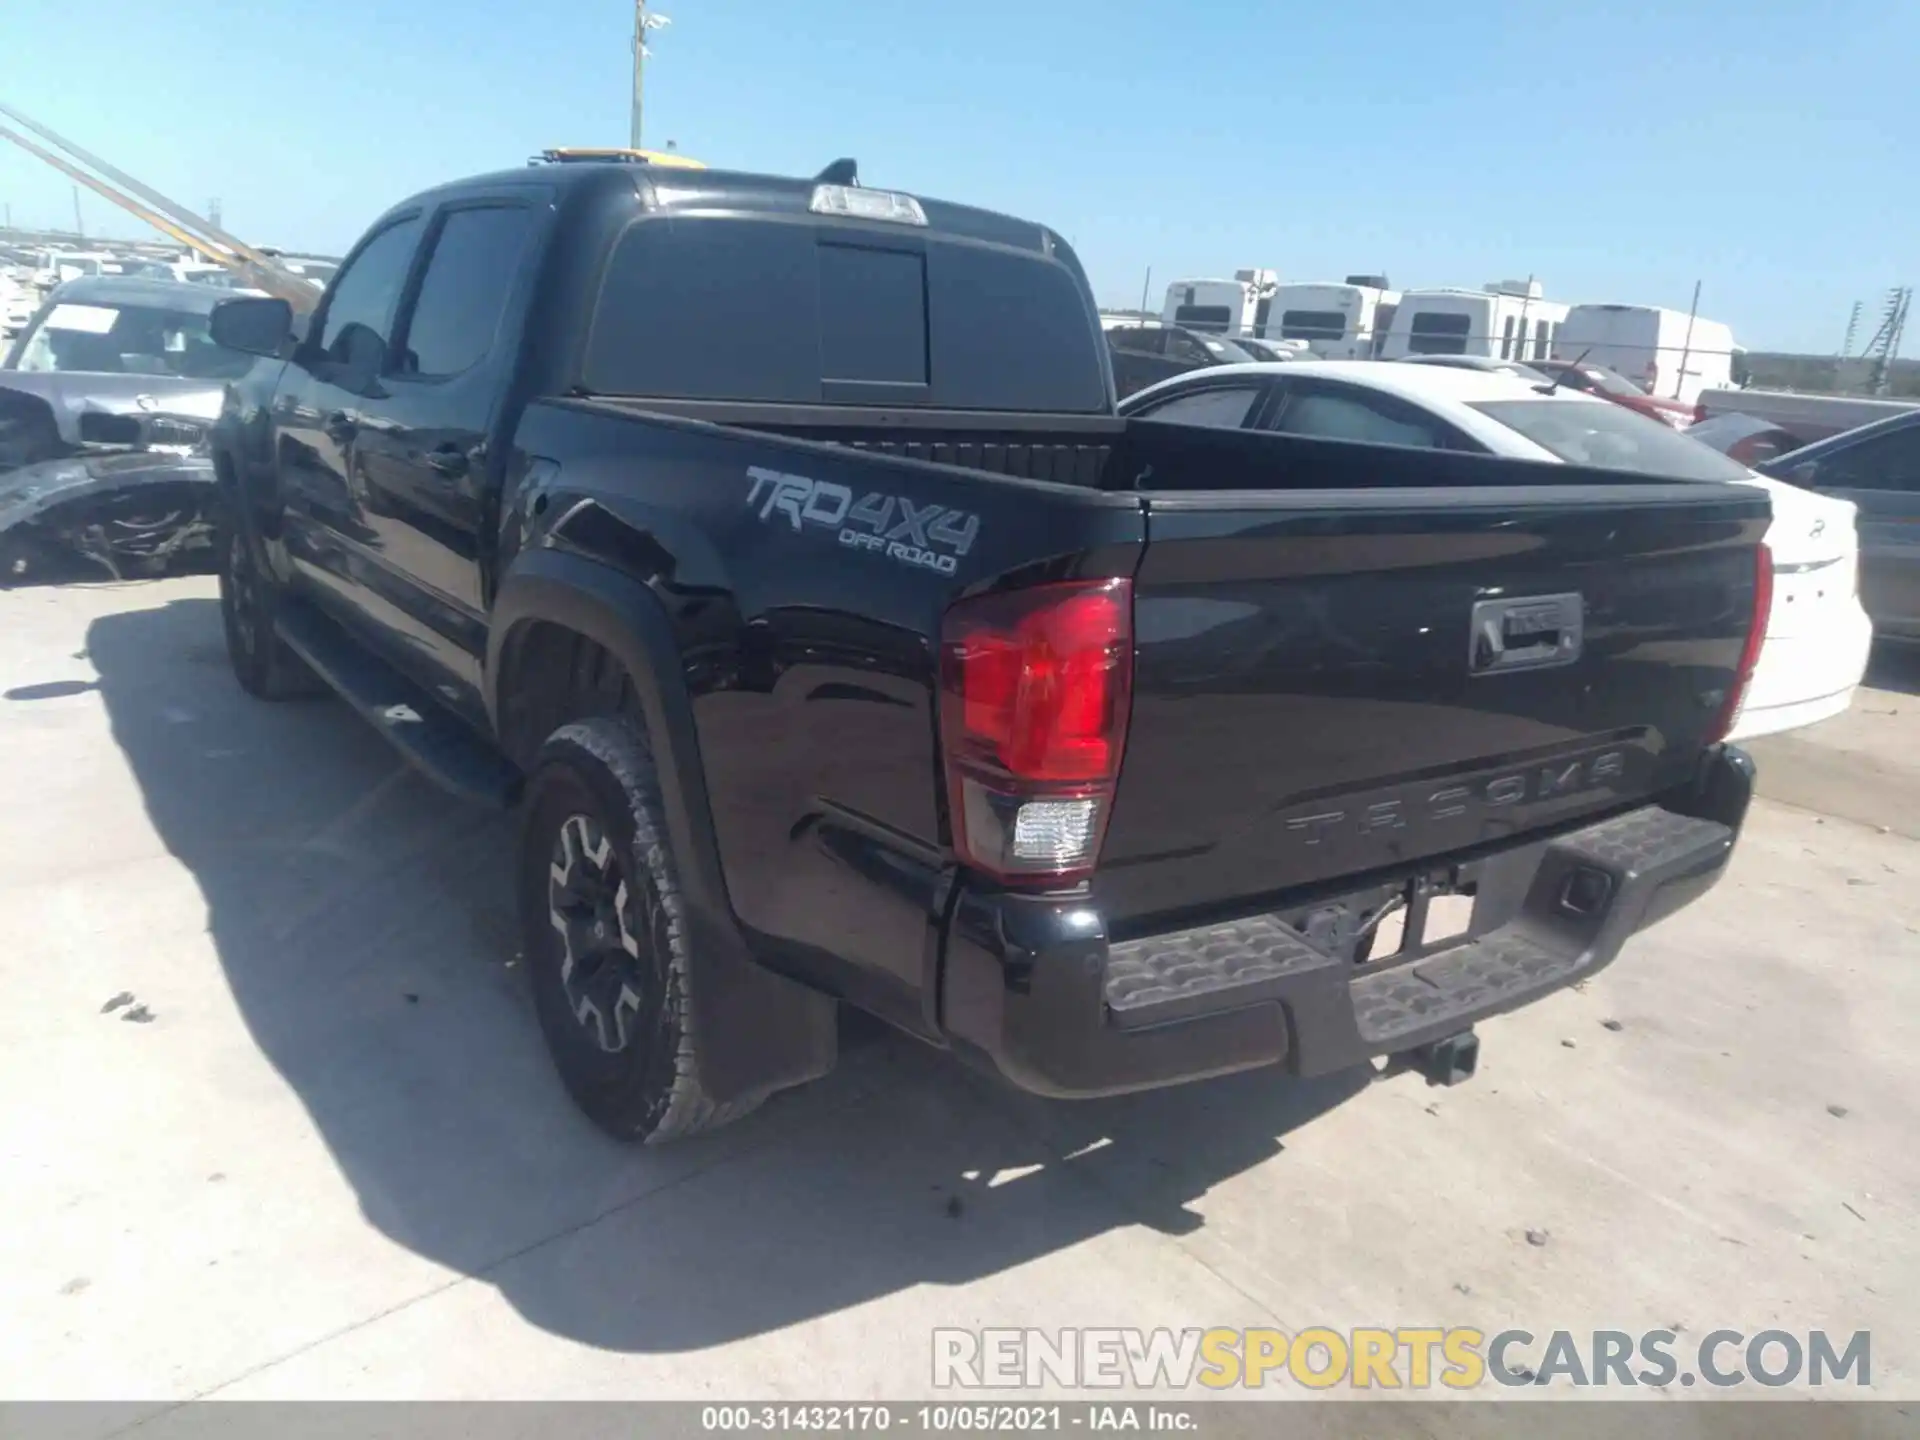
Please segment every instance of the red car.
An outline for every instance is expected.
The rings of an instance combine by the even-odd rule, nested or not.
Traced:
[[[1660,420],[1677,429],[1684,429],[1696,420],[1694,408],[1677,400],[1654,397],[1630,380],[1605,367],[1580,361],[1536,360],[1526,362],[1530,368],[1539,371],[1566,388],[1587,392]]]

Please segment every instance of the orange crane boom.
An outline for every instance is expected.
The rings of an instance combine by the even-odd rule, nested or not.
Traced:
[[[0,102],[0,114],[47,142],[45,147],[8,126],[0,124],[0,139],[8,140],[188,248],[229,269],[250,286],[289,301],[298,310],[311,310],[322,292],[315,284],[275,263],[272,258],[11,107]]]

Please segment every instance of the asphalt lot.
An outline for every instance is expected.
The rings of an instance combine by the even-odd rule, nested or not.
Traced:
[[[1872,1330],[1874,1394],[1920,1398],[1920,861],[1920,666],[1893,658],[1840,721],[1759,747],[1766,786],[1728,880],[1585,987],[1483,1026],[1481,1076],[1456,1090],[1356,1076],[1299,1086],[1260,1074],[1108,1103],[1053,1105],[1008,1092],[907,1040],[869,1038],[826,1080],[709,1139],[651,1151],[618,1147],[577,1119],[550,1073],[513,958],[505,824],[439,796],[339,705],[249,702],[228,677],[211,580],[0,592],[0,1095],[6,1202],[0,1256],[0,1398],[539,1397],[901,1397],[929,1393],[932,1326],[1471,1325],[1493,1329]]]

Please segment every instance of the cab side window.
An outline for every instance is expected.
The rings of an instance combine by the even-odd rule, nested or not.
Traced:
[[[418,216],[397,221],[370,239],[338,275],[310,347],[317,358],[352,376],[370,377],[379,371],[387,355],[395,313],[421,235],[422,223]]]
[[[403,348],[389,367],[395,374],[425,378],[445,378],[463,373],[486,357],[504,317],[532,225],[533,212],[525,207],[496,205],[454,209],[442,219],[407,325]]]

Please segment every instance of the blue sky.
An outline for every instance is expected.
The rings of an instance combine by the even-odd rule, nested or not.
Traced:
[[[658,0],[673,25],[657,35],[648,74],[648,139],[723,166],[808,174],[839,154],[858,156],[865,181],[988,206],[1046,221],[1072,240],[1105,304],[1136,304],[1142,285],[1260,265],[1301,280],[1385,271],[1398,286],[1477,283],[1535,273],[1552,299],[1687,304],[1694,279],[1705,281],[1702,309],[1754,348],[1836,349],[1851,302],[1920,278],[1920,104],[1914,100],[1920,7],[1877,0],[1552,2],[1251,0],[978,0],[966,6],[843,0]],[[227,227],[256,242],[340,251],[382,207],[431,182],[518,162],[545,145],[626,142],[629,0],[186,0],[0,0],[0,96],[192,207],[221,196]],[[0,143],[0,195],[19,224],[71,223],[71,186],[38,162]],[[87,196],[88,227],[131,236],[138,224]]]

